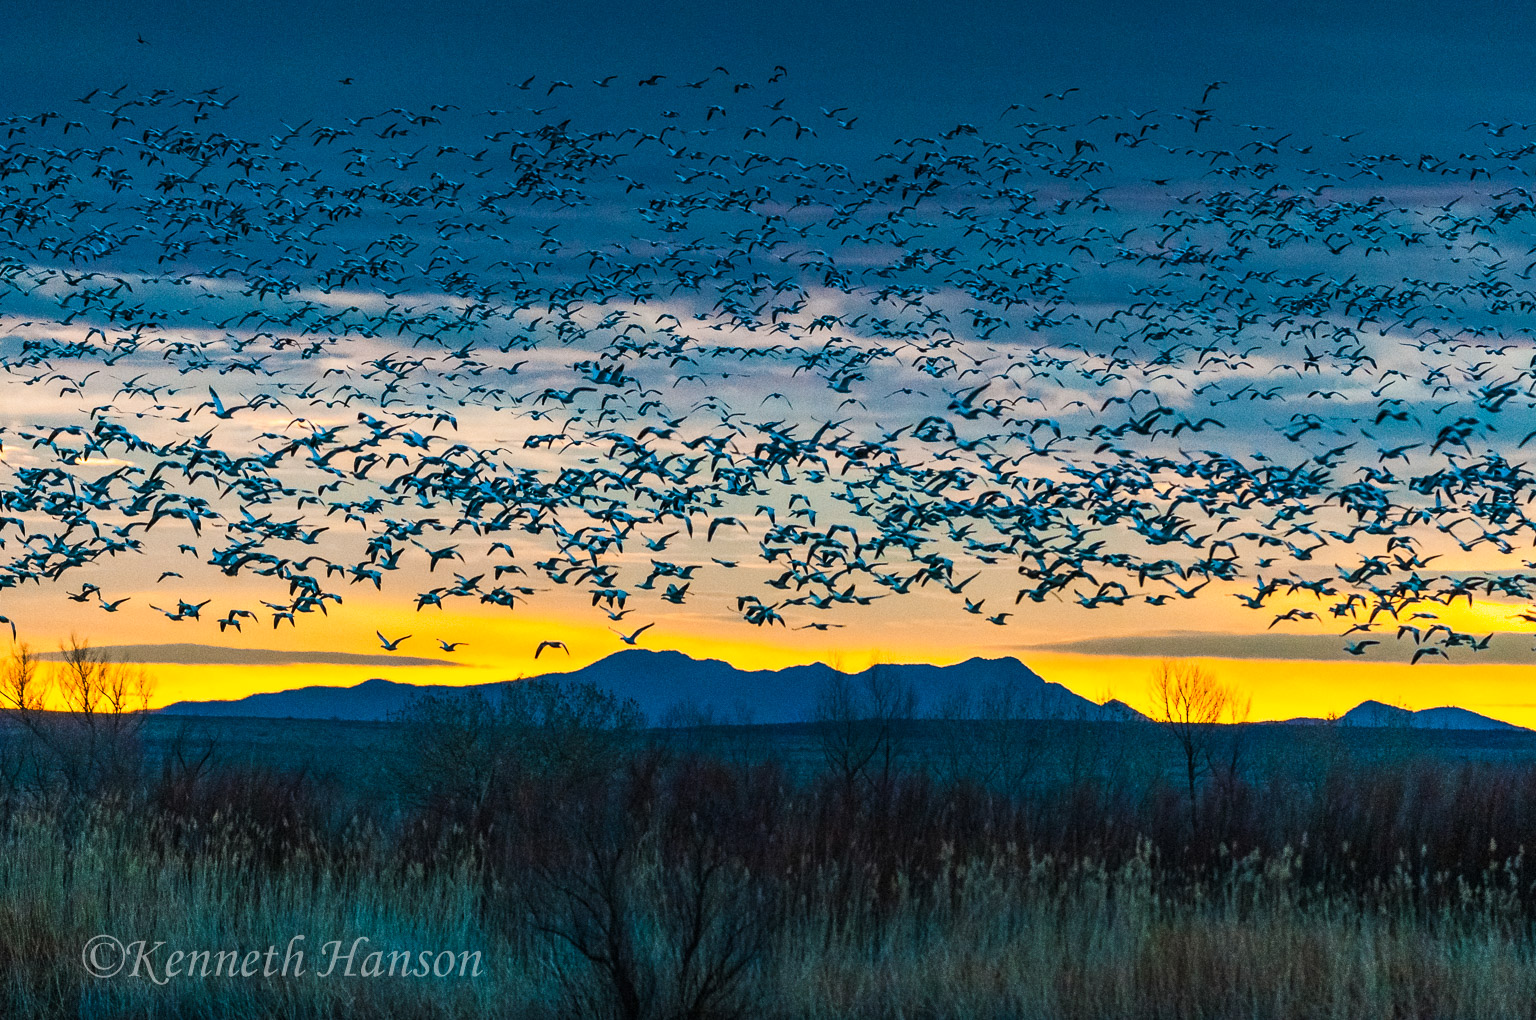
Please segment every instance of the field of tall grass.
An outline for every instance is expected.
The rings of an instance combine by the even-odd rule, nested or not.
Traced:
[[[1235,844],[1187,837],[1159,818],[1184,806],[1167,790],[1144,803],[1110,802],[1093,790],[1061,791],[1060,801],[1027,804],[906,779],[887,791],[786,787],[775,770],[649,754],[628,761],[599,789],[525,779],[474,812],[415,813],[386,820],[290,776],[212,774],[191,790],[153,786],[142,801],[93,804],[78,814],[26,806],[7,813],[0,850],[0,992],[11,1016],[327,1016],[1242,1017],[1525,1016],[1536,1010],[1531,874],[1519,842],[1534,778],[1486,769],[1453,776],[1438,770],[1336,777],[1315,791],[1268,792],[1265,813],[1228,824]],[[317,971],[321,943],[365,936],[383,950],[479,950],[486,963],[481,978],[210,978],[168,981],[89,977],[79,955],[101,933],[214,950],[282,946],[304,934]]]
[[[529,700],[501,705],[425,703],[401,721],[384,797],[290,770],[221,762],[216,748],[187,746],[146,757],[128,727],[101,741],[59,738],[79,724],[61,719],[0,727],[0,1015],[23,1017],[549,1017],[706,1018],[1515,1017],[1536,1015],[1536,875],[1525,850],[1536,845],[1536,770],[1522,765],[1338,761],[1307,781],[1219,769],[1212,754],[1192,804],[1182,774],[1121,778],[1100,771],[1064,781],[981,783],[880,747],[893,730],[827,732],[827,769],[807,779],[776,764],[658,739],[597,693],[529,691]],[[325,942],[349,946],[363,937],[365,954],[479,953],[479,976],[322,976]],[[282,951],[298,935],[306,974],[165,976],[170,951]],[[98,936],[162,944],[146,973],[93,977],[81,953]]]

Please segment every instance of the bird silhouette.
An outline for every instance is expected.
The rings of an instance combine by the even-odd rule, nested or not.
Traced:
[[[1475,124],[1475,152],[1357,151],[1355,137],[1243,123],[1227,81],[1206,82],[1194,106],[1093,111],[1077,86],[883,138],[842,99],[796,92],[784,66],[765,75],[639,76],[616,65],[555,76],[511,74],[503,110],[368,103],[365,89],[336,90],[354,104],[256,125],[234,88],[94,88],[37,111],[6,111],[0,363],[0,590],[52,590],[79,606],[225,632],[265,609],[276,626],[322,623],[355,588],[426,611],[521,612],[529,603],[567,604],[617,622],[637,611],[712,614],[721,625],[820,630],[950,612],[960,628],[1008,622],[982,605],[1182,613],[1235,600],[1278,625],[1403,627],[1417,662],[1488,641],[1416,615],[1462,603],[1530,601],[1531,420],[1536,374],[1515,313],[1536,301],[1525,124],[1493,115]],[[198,593],[163,608],[102,596],[90,570],[138,562]],[[248,603],[201,618],[210,593]]]
[[[610,628],[620,639],[624,644],[632,646],[636,645],[637,640],[640,634],[654,626],[654,623],[649,623],[644,625],[627,635],[620,631]]]
[[[391,652],[398,650],[399,645],[412,636],[408,635],[393,639],[386,638],[382,633],[375,631],[382,649]]]

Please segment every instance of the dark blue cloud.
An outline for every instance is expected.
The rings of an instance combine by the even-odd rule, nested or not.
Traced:
[[[434,4],[395,2],[204,4],[131,2],[15,5],[7,13],[7,99],[18,109],[44,105],[107,80],[187,89],[222,84],[253,114],[299,116],[347,103],[497,102],[511,80],[565,78],[580,87],[561,102],[577,110],[593,78],[667,73],[676,80],[709,73],[716,64],[752,76],[784,63],[806,99],[846,104],[883,135],[975,116],[1068,87],[1083,89],[1071,99],[1098,108],[1193,105],[1209,80],[1229,82],[1213,100],[1226,112],[1307,132],[1369,130],[1384,143],[1444,147],[1483,116],[1521,117],[1530,106],[1521,75],[1536,39],[1536,9],[1480,1],[1458,5],[1286,3],[1219,4],[1188,0],[1142,4],[1095,0],[1077,3],[991,4],[795,0],[773,4],[571,2]]]

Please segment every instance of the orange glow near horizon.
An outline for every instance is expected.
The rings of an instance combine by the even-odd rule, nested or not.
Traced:
[[[1252,699],[1252,722],[1342,714],[1363,701],[1375,700],[1414,709],[1453,705],[1519,725],[1536,728],[1536,696],[1531,689],[1533,666],[1431,663],[1414,667],[1403,663],[1209,658],[1194,659]],[[309,686],[353,686],[377,676],[408,684],[462,686],[574,671],[604,656],[571,657],[548,651],[535,663],[467,661],[460,666],[401,666],[309,664],[273,665],[213,665],[147,664],[155,683],[151,707],[159,708],[183,700],[228,700]],[[943,656],[902,656],[889,653],[821,654],[806,648],[755,646],[719,641],[703,641],[676,648],[695,658],[720,658],[742,669],[772,669],[820,661],[847,671],[857,671],[876,661],[954,663],[978,654],[989,657],[1013,654],[1042,677],[1097,703],[1114,698],[1149,713],[1148,680],[1159,657],[1095,655],[1029,649],[1013,653],[967,649]]]
[[[1262,659],[1195,658],[1221,680],[1252,698],[1251,722],[1341,714],[1369,699],[1416,710],[1452,705],[1518,725],[1536,728],[1536,695],[1531,685],[1536,669],[1526,665],[1490,664],[1421,664]],[[1046,680],[1056,682],[1096,702],[1115,697],[1140,711],[1149,712],[1148,681],[1158,658],[1030,652],[1024,661]]]
[[[644,609],[612,622],[579,593],[556,589],[535,607],[507,611],[479,606],[418,612],[361,587],[348,592],[345,604],[301,621],[301,627],[272,628],[269,620],[247,621],[242,631],[219,632],[210,614],[194,625],[99,613],[61,615],[29,592],[17,598],[39,600],[30,617],[73,628],[96,645],[193,643],[305,653],[317,650],[379,656],[378,662],[361,664],[223,665],[147,664],[156,682],[152,707],[188,700],[225,700],[313,685],[351,686],[376,676],[413,684],[469,685],[580,669],[626,647],[613,630],[631,633],[649,620],[658,622],[637,641],[640,648],[677,650],[698,659],[715,658],[750,671],[818,662],[855,672],[877,662],[951,664],[973,657],[1017,657],[1044,678],[1097,702],[1112,696],[1147,711],[1147,679],[1158,656],[1094,654],[1032,645],[1140,632],[1171,621],[1140,611],[1079,613],[1072,606],[1020,606],[1017,626],[995,627],[923,592],[894,609],[894,600],[860,616],[826,616],[847,623],[824,630],[744,627],[703,609],[657,616]],[[1536,727],[1536,696],[1529,692],[1534,666],[1329,660],[1201,658],[1220,678],[1251,694],[1254,721],[1343,713],[1368,698],[1418,709],[1452,704],[1521,725]],[[1398,622],[1427,627],[1440,621],[1465,632],[1532,632],[1533,626],[1519,617],[1526,605],[1480,601],[1421,607],[1435,618],[1378,621],[1378,635],[1390,643]],[[1255,614],[1217,599],[1198,618],[1211,631],[1243,632],[1253,626]],[[410,634],[396,655],[449,660],[454,666],[399,664],[381,651],[375,629],[392,638]],[[1344,626],[1332,620],[1285,628],[1276,633],[1337,634]],[[1272,600],[1275,614],[1295,604],[1316,608],[1316,600],[1293,596]],[[58,635],[22,634],[40,652],[57,647]],[[566,641],[572,654],[549,649],[536,660],[533,651],[545,638]],[[724,603],[724,590],[701,592],[699,602]],[[153,588],[132,592],[143,603],[159,597]],[[438,639],[464,644],[452,654],[441,651]],[[1170,635],[1167,654],[1179,656],[1178,638]]]

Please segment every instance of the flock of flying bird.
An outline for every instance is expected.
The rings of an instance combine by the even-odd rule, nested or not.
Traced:
[[[514,610],[556,589],[575,592],[624,644],[636,645],[667,604],[762,626],[829,630],[877,600],[916,595],[999,625],[1061,600],[1085,609],[1239,599],[1271,629],[1314,620],[1349,634],[1349,652],[1411,637],[1416,661],[1489,644],[1439,619],[1459,599],[1522,605],[1532,597],[1533,476],[1522,450],[1535,436],[1536,200],[1525,186],[1536,152],[1527,124],[1473,124],[1465,151],[1448,157],[1361,151],[1354,136],[1312,138],[1221,117],[1217,82],[1192,107],[1086,115],[1075,89],[882,145],[845,108],[799,108],[783,68],[749,79],[718,66],[705,76],[509,82],[501,109],[395,108],[257,130],[239,119],[236,94],[99,87],[40,112],[0,118],[0,595],[33,583],[107,612],[155,612],[181,624],[288,626],[398,576],[429,579],[413,597],[418,613],[466,604]],[[255,602],[207,611],[213,595],[149,602],[107,592],[94,569],[132,553],[149,557],[161,584],[236,577]],[[579,94],[625,93],[618,126]]]

